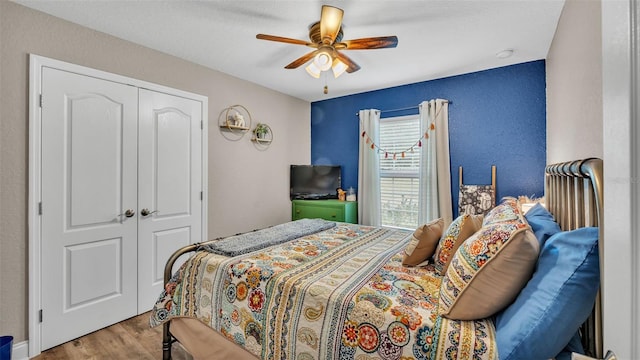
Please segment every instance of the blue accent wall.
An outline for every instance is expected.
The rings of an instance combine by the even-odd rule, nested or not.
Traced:
[[[311,103],[311,156],[313,164],[330,164],[342,166],[342,188],[357,187],[359,126],[358,110],[372,108],[383,110],[382,117],[398,116],[417,113],[417,106],[421,101],[439,98],[450,100],[449,119],[451,170],[454,216],[457,212],[459,186],[458,167],[463,166],[463,184],[491,184],[491,165],[497,165],[497,199],[507,196],[533,195],[538,197],[544,195],[544,170],[546,159],[546,121],[545,64],[544,59],[510,66],[341,97]],[[384,111],[416,106],[411,110],[388,112]],[[348,75],[340,81],[348,81]]]

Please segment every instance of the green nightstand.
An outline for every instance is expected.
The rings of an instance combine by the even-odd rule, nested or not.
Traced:
[[[296,220],[304,218],[321,218],[327,220],[357,224],[357,202],[353,201],[342,201],[330,199],[328,200],[292,200],[292,220]]]

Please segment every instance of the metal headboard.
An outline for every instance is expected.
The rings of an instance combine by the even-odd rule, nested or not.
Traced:
[[[545,200],[548,209],[555,217],[562,230],[565,231],[587,226],[599,226],[600,287],[602,290],[603,270],[603,244],[604,226],[603,199],[603,169],[602,160],[597,158],[589,158],[587,159],[548,165],[545,170],[546,185]],[[599,291],[593,312],[587,321],[583,324],[581,333],[583,345],[588,355],[597,358],[603,358],[602,315],[601,297]]]

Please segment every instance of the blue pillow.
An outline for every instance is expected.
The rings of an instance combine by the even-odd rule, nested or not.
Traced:
[[[556,354],[555,360],[571,360],[572,356],[572,353],[585,354],[584,348],[583,348],[579,332],[576,332],[572,338],[567,346],[557,355]]]
[[[588,317],[593,307],[600,280],[598,245],[598,228],[589,227],[572,231],[556,233],[547,240],[541,251],[536,269],[530,280],[513,303],[496,317],[496,340],[500,360],[519,359],[551,359],[563,350],[579,327]]]
[[[541,248],[549,237],[556,233],[561,231],[560,227],[555,221],[553,215],[543,206],[539,203],[537,203],[525,214],[525,218],[531,227],[540,244]]]

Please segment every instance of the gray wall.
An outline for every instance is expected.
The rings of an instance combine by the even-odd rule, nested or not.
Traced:
[[[554,39],[546,60],[547,86],[547,163],[553,163],[589,157],[603,157],[602,66],[601,0],[567,0],[560,18]]]
[[[0,0],[0,261],[0,335],[9,334],[15,337],[14,344],[28,339],[28,235],[27,212],[28,188],[28,54],[32,53],[208,96],[209,100],[209,203],[208,233],[211,238],[242,232],[290,220],[289,183],[288,164],[310,162],[310,103],[144,47],[52,17],[5,0]],[[266,151],[259,151],[249,139],[249,133],[239,141],[228,141],[220,132],[217,123],[220,112],[232,104],[241,104],[250,110],[255,122],[267,122],[274,131],[274,141]]]

